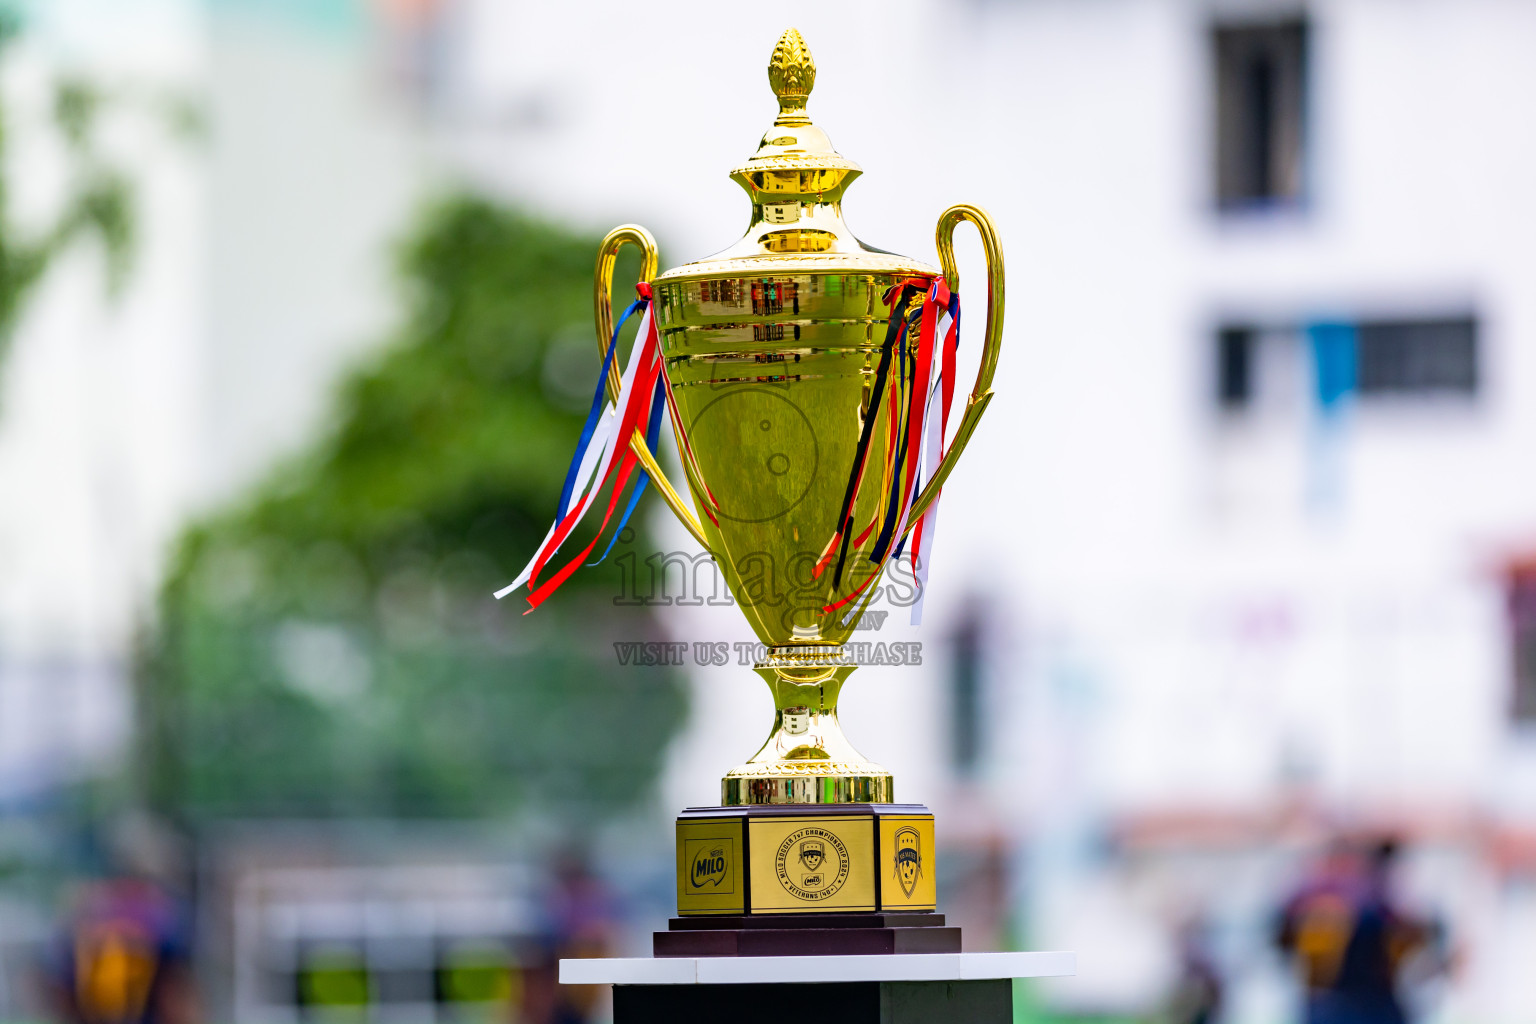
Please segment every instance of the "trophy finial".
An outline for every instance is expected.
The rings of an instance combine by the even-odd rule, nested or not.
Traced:
[[[773,51],[767,69],[770,84],[778,100],[779,113],[763,137],[755,154],[730,173],[754,198],[754,205],[762,204],[761,193],[780,197],[769,202],[778,204],[785,195],[806,194],[835,203],[840,200],[842,188],[861,172],[857,164],[838,154],[825,132],[813,124],[806,111],[806,101],[814,86],[817,68],[801,33],[791,27],[782,33]]]
[[[775,47],[768,66],[769,82],[780,103],[780,117],[777,123],[791,123],[787,118],[796,121],[808,121],[804,112],[806,101],[814,86],[816,66],[801,34],[794,28],[789,28],[782,34]]]

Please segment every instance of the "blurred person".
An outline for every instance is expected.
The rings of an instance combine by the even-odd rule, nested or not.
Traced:
[[[544,941],[537,960],[525,973],[522,1019],[527,1024],[582,1024],[595,1019],[605,987],[558,985],[558,961],[564,959],[604,957],[611,954],[617,919],[616,901],[610,887],[592,870],[584,852],[572,848],[558,856],[553,886],[544,904]]]
[[[200,1016],[191,963],[190,938],[186,912],[166,884],[173,867],[173,847],[167,834],[146,820],[133,819],[118,823],[109,856],[117,870],[108,877],[84,884],[66,917],[43,966],[43,988],[56,1018],[66,1024],[196,1024]]]
[[[1178,930],[1179,974],[1163,1015],[1168,1024],[1213,1024],[1221,1018],[1224,990],[1223,980],[1210,950],[1209,927],[1201,917],[1195,917],[1184,923]]]
[[[1433,928],[1403,912],[1391,894],[1390,873],[1400,851],[1396,840],[1385,839],[1366,849],[1337,840],[1309,879],[1304,882],[1281,909],[1277,939],[1281,948],[1293,958],[1305,989],[1305,1024],[1406,1024],[1408,1017],[1399,989],[1404,963],[1427,944]]]

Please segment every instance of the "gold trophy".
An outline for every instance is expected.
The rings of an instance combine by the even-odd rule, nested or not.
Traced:
[[[902,405],[887,394],[898,364],[919,359],[918,316],[893,316],[894,295],[918,296],[940,279],[940,269],[861,243],[843,222],[842,199],[862,169],[838,153],[805,112],[817,69],[800,34],[791,28],[778,40],[767,71],[780,111],[754,155],[730,174],[751,197],[751,224],[739,242],[713,257],[657,274],[657,246],[638,225],[619,226],[604,239],[597,264],[594,300],[600,349],[606,352],[613,327],[610,297],[616,252],[627,242],[642,249],[641,280],[651,282],[665,381],[692,509],[669,482],[637,429],[630,446],[676,515],[713,558],[768,654],[755,668],[771,688],[776,709],[772,732],[757,754],[724,775],[720,807],[690,809],[677,820],[678,911],[673,934],[693,942],[665,947],[659,932],[657,954],[698,952],[702,916],[827,914],[878,916],[934,910],[933,817],[922,805],[895,805],[892,775],[853,748],[838,725],[837,696],[854,667],[844,647],[877,588],[873,585],[897,546],[890,524],[910,532],[939,493],[990,400],[1004,311],[1003,259],[989,215],[973,205],[954,205],[938,219],[937,244],[944,283],[958,293],[952,234],[960,221],[979,229],[988,267],[988,307],[979,373],[949,447],[919,490],[889,486],[904,428]],[[929,949],[946,929],[911,929],[934,938],[908,941],[902,950]],[[620,393],[619,370],[612,366],[609,396]],[[862,464],[866,485],[849,486]]]

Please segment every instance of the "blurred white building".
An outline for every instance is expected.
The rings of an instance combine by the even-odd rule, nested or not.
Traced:
[[[103,92],[99,149],[130,180],[136,210],[132,269],[122,296],[107,296],[100,246],[89,240],[67,249],[27,302],[0,373],[0,844],[8,887],[0,891],[0,1019],[38,1013],[25,979],[52,927],[48,907],[10,883],[18,865],[32,876],[62,869],[58,844],[71,839],[40,828],[73,782],[120,773],[132,737],[132,643],[149,622],[172,542],[190,515],[234,496],[322,423],[334,378],[365,345],[383,340],[394,315],[391,243],[403,229],[429,176],[417,90],[393,45],[412,25],[357,4],[229,0],[18,0],[4,5],[22,29],[0,56],[0,89],[5,99],[6,216],[22,236],[35,237],[56,221],[73,170],[51,110],[56,83],[78,78]],[[174,111],[191,109],[207,128],[189,133]]]
[[[1517,0],[907,0],[742,7],[703,2],[544,4],[490,0],[295,3],[290,0],[49,0],[11,72],[22,95],[72,64],[206,95],[212,136],[199,147],[152,137],[125,142],[144,181],[143,253],[127,300],[104,305],[92,253],[74,253],[30,307],[7,370],[0,410],[0,794],[20,794],[112,754],[127,728],[125,656],[176,527],[190,510],[233,493],[317,425],[335,372],[391,321],[387,244],[438,175],[458,175],[588,229],[639,220],[660,235],[669,266],[724,248],[746,222],[745,200],[724,172],[751,151],[774,111],[762,69],[781,28],[800,27],[820,67],[810,114],[866,172],[846,201],[850,224],[872,245],[933,259],[932,224],[951,202],[986,205],[1005,235],[1011,302],[995,403],[951,485],[922,628],[893,612],[880,638],[925,642],[924,668],[862,669],[846,692],[843,719],[854,741],[940,814],[955,904],[980,939],[1079,951],[1080,976],[1044,993],[1056,1008],[1130,1013],[1155,1003],[1172,978],[1170,935],[1181,920],[1203,916],[1220,936],[1233,1022],[1285,1020],[1289,988],[1265,937],[1266,917],[1305,854],[1333,828],[1392,828],[1412,841],[1408,891],[1447,916],[1467,963],[1432,1008],[1441,1020],[1521,1021],[1536,1013],[1536,984],[1524,966],[1536,946],[1536,604],[1524,558],[1536,534],[1536,329],[1536,190],[1536,6]],[[748,671],[700,670],[692,726],[675,751],[660,811],[715,801],[717,778],[761,741],[771,705]],[[748,639],[734,609],[678,608],[666,614],[680,639]],[[983,301],[977,248],[961,239],[972,358]],[[53,157],[15,142],[11,158],[45,204]]]

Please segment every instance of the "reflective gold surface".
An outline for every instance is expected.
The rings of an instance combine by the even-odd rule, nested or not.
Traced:
[[[805,667],[784,665],[780,654],[778,666],[771,655],[769,663],[755,669],[770,686],[776,705],[774,727],[763,747],[746,763],[731,770],[722,781],[722,803],[727,806],[779,803],[889,803],[893,801],[893,779],[882,767],[864,759],[844,737],[837,716],[837,697],[853,666],[823,667],[808,672]]]
[[[889,802],[895,798],[890,774],[857,753],[842,734],[836,715],[837,694],[851,670],[842,648],[874,593],[887,558],[872,559],[880,530],[850,544],[842,572],[814,570],[836,531],[861,433],[874,405],[871,392],[892,317],[888,297],[909,281],[927,288],[940,273],[936,267],[865,245],[844,224],[841,201],[860,168],[838,153],[805,111],[817,69],[799,33],[791,28],[775,47],[768,73],[781,109],[753,156],[730,174],[752,200],[750,224],[740,241],[715,256],[665,272],[654,279],[654,305],[684,472],[697,516],[664,479],[638,431],[631,443],[674,511],[713,556],[756,634],[771,650],[759,670],[775,693],[776,725],[760,752],[722,780],[724,804]],[[995,229],[987,215],[975,206],[954,206],[940,217],[937,242],[945,278],[958,291],[951,234],[962,220],[977,225],[988,264],[988,305],[981,369],[946,458],[913,503],[906,522],[913,527],[955,465],[990,398],[1003,318],[1003,262]],[[853,508],[854,535],[885,518],[891,487],[878,477],[892,461],[894,407],[887,394],[875,410],[867,464],[874,475],[858,491]],[[655,272],[655,244],[644,229],[627,225],[609,234],[600,253],[595,293],[599,343],[605,350],[611,329],[610,289],[614,254],[623,243],[638,244],[645,255],[642,276]],[[895,343],[915,359],[918,333],[902,324]]]
[[[841,605],[883,567],[870,559],[879,530],[850,546],[841,579],[830,565],[816,578],[814,569],[835,532],[864,422],[890,313],[881,296],[914,275],[865,274],[801,274],[656,281],[657,307],[666,370],[681,429],[680,442],[706,542],[758,637],[772,647],[839,645],[851,635],[857,618]],[[852,507],[856,534],[885,514],[889,485],[879,478],[895,442],[892,418],[899,415],[886,394],[875,416],[868,462],[872,476]],[[916,338],[899,338],[915,359]]]

